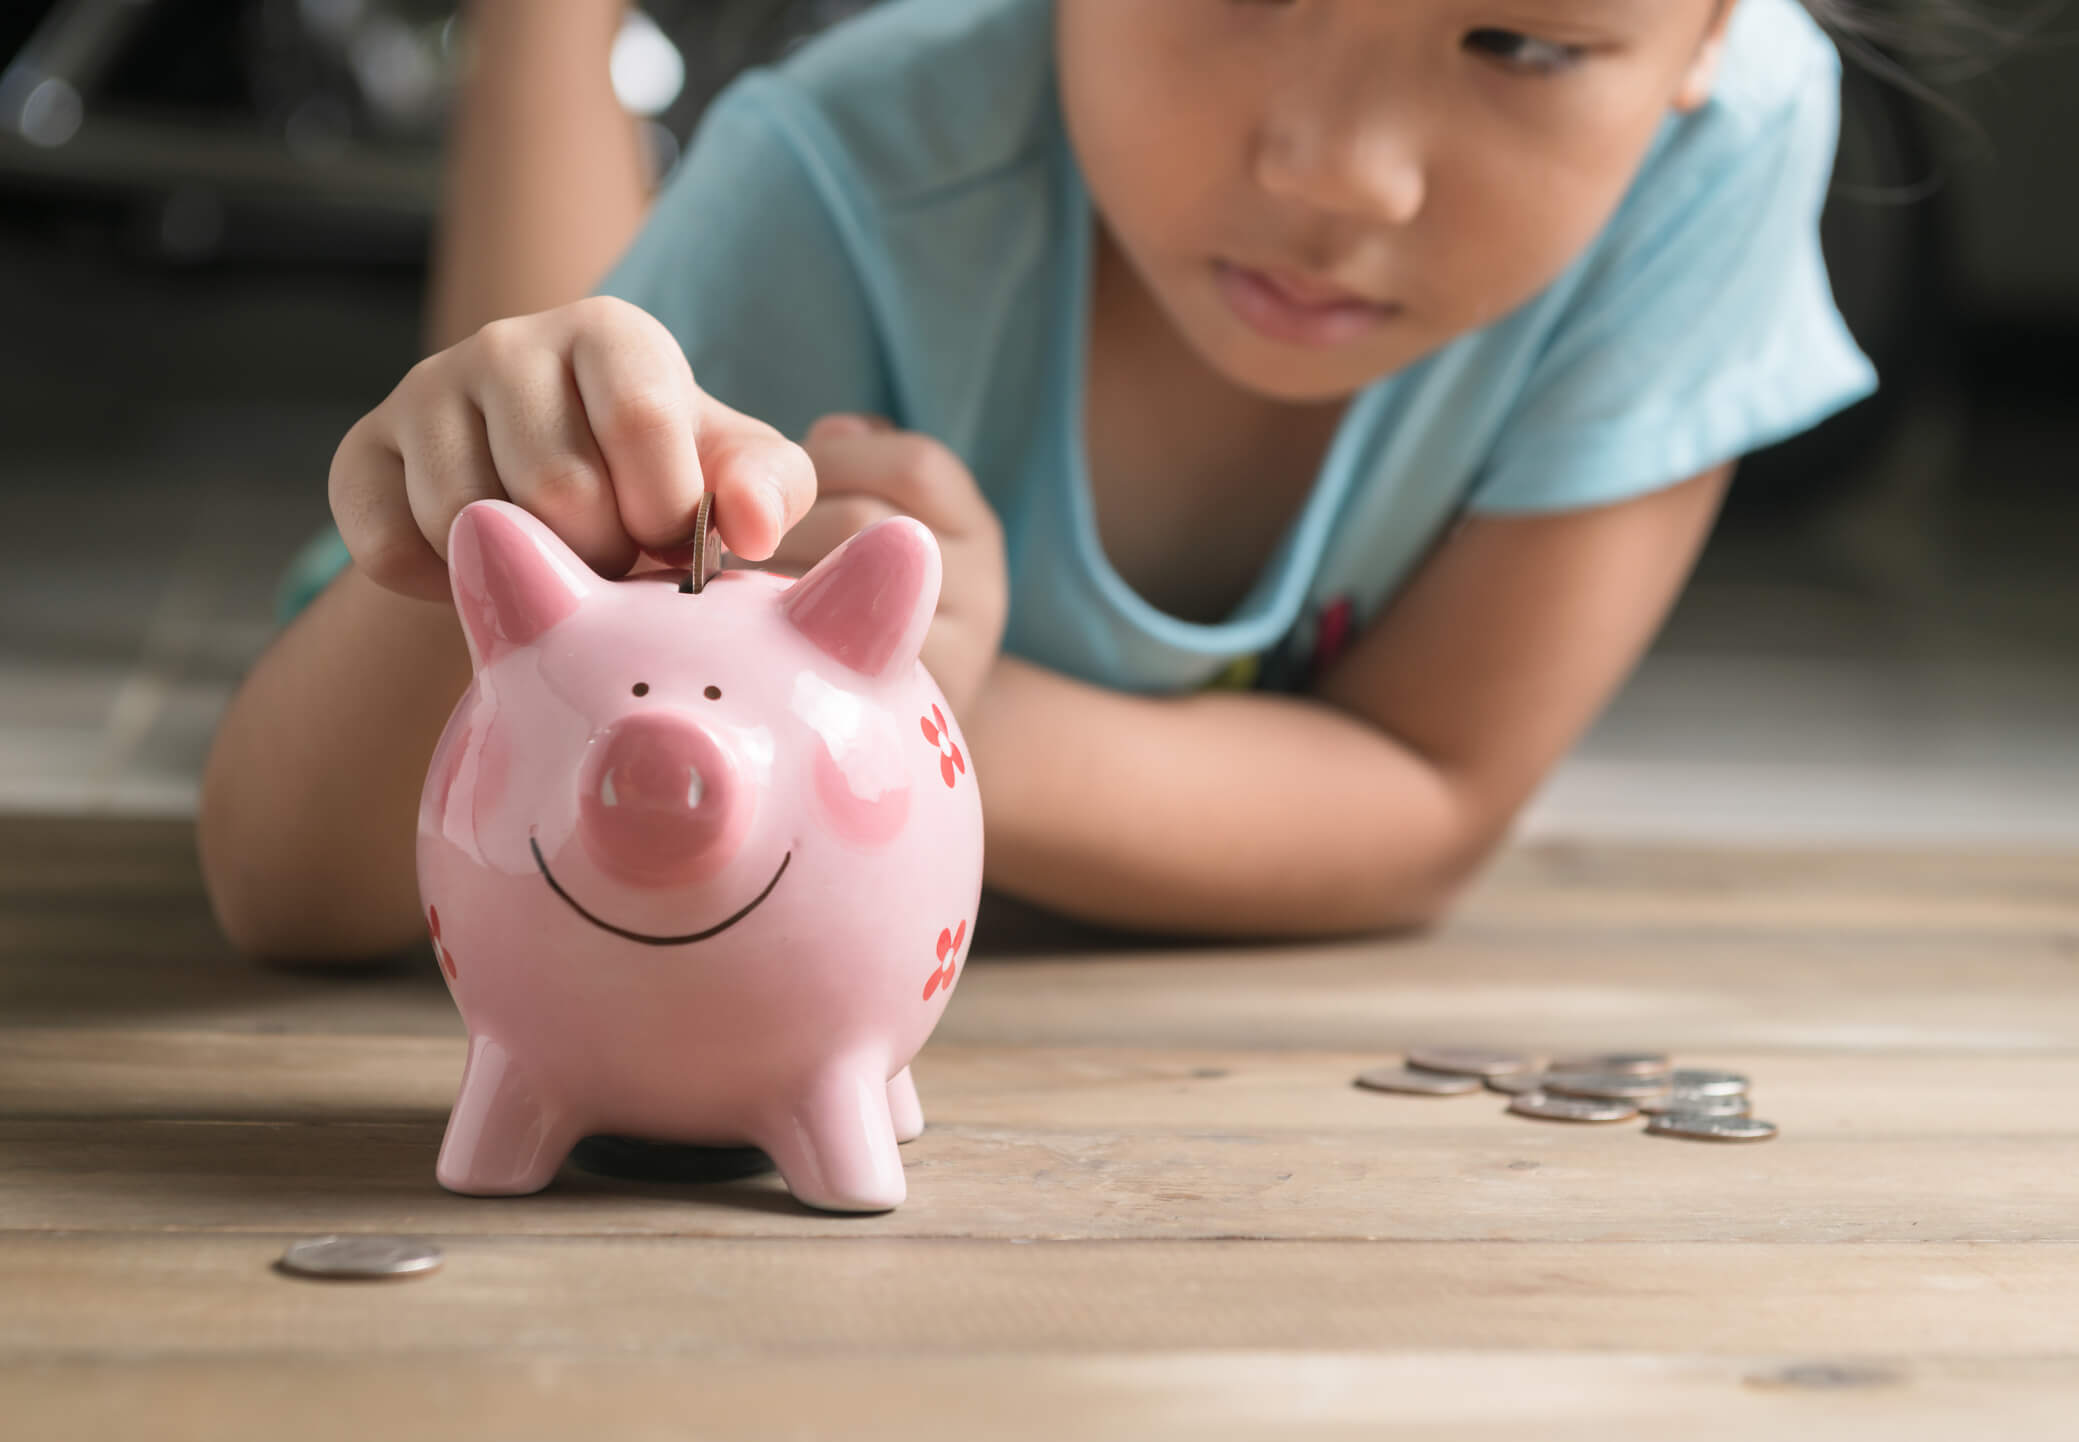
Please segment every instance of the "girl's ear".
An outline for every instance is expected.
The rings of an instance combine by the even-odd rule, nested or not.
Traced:
[[[1709,100],[1714,87],[1716,74],[1722,57],[1727,27],[1739,0],[1715,0],[1716,12],[1711,25],[1684,75],[1673,102],[1673,109],[1685,113],[1696,110]]]
[[[868,676],[885,676],[916,662],[935,611],[942,581],[942,558],[935,538],[924,524],[908,516],[895,516],[869,526],[840,545],[781,594],[781,613],[819,649],[852,669]]]
[[[481,500],[464,507],[452,523],[448,538],[448,562],[452,589],[475,669],[480,670],[513,649],[532,644],[540,635],[578,609],[599,583],[587,565],[534,516],[508,501]]]

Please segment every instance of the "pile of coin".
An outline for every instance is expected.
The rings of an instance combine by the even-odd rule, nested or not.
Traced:
[[[1647,1116],[1646,1133],[1685,1139],[1723,1142],[1767,1140],[1778,1133],[1774,1124],[1752,1118],[1748,1077],[1728,1071],[1676,1067],[1661,1053],[1614,1053],[1540,1058],[1529,1054],[1464,1047],[1434,1047],[1409,1051],[1405,1066],[1382,1066],[1359,1074],[1357,1085],[1380,1091],[1429,1096],[1464,1095],[1484,1090],[1509,1095],[1508,1112],[1535,1119],[1584,1123],[1624,1122]]]

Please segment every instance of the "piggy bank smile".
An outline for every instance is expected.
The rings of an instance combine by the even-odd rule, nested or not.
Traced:
[[[603,930],[628,940],[658,946],[691,944],[709,939],[728,930],[753,912],[774,890],[792,858],[792,851],[784,855],[771,878],[757,896],[723,921],[701,931],[675,936],[660,936],[641,933],[603,920],[578,902],[555,878],[542,854],[538,842],[530,835],[529,844],[536,866],[552,891],[581,917]]]

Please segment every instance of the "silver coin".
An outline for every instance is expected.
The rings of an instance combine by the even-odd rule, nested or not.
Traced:
[[[1556,1058],[1547,1064],[1547,1072],[1614,1074],[1645,1076],[1663,1076],[1669,1071],[1670,1061],[1667,1055],[1660,1053],[1609,1053],[1605,1054],[1583,1054]]]
[[[1677,1111],[1651,1117],[1646,1128],[1647,1133],[1690,1139],[1727,1142],[1766,1140],[1777,1135],[1776,1124],[1744,1116],[1726,1116]]]
[[[1675,1070],[1668,1079],[1676,1090],[1711,1096],[1742,1095],[1750,1089],[1750,1082],[1746,1076],[1730,1071],[1685,1068]]]
[[[1542,1089],[1546,1074],[1541,1071],[1527,1071],[1527,1072],[1488,1076],[1483,1079],[1485,1087],[1493,1092],[1510,1095],[1517,1095]]]
[[[1628,1101],[1559,1096],[1541,1090],[1514,1096],[1507,1109],[1510,1113],[1541,1119],[1573,1122],[1600,1123],[1628,1121],[1639,1116],[1638,1109]]]
[[[700,594],[707,582],[720,567],[720,547],[718,535],[712,528],[713,494],[704,491],[696,505],[694,535],[697,551],[687,577],[679,586],[682,593]]]
[[[1660,1096],[1669,1092],[1666,1082],[1661,1077],[1613,1073],[1547,1073],[1544,1089],[1559,1095],[1596,1099],[1636,1099]]]
[[[428,1240],[412,1237],[357,1234],[345,1235],[334,1234],[302,1239],[290,1245],[279,1260],[282,1269],[306,1276],[345,1279],[384,1278],[425,1274],[437,1269],[444,1259],[440,1248]]]
[[[1441,1096],[1466,1094],[1480,1090],[1482,1083],[1480,1077],[1415,1070],[1396,1066],[1382,1066],[1365,1071],[1356,1078],[1356,1084],[1370,1089],[1396,1093]]]
[[[1462,1047],[1436,1047],[1409,1051],[1407,1065],[1416,1070],[1483,1077],[1522,1074],[1535,1070],[1536,1064],[1533,1057],[1520,1053]]]
[[[1672,1089],[1656,1097],[1639,1099],[1640,1111],[1653,1115],[1674,1112],[1683,1112],[1722,1116],[1745,1116],[1751,1112],[1751,1099],[1745,1095],[1731,1096],[1714,1096]]]

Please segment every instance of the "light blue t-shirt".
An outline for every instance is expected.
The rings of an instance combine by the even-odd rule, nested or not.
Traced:
[[[1006,651],[1112,689],[1163,693],[1220,684],[1298,689],[1379,611],[1441,531],[1462,513],[1521,513],[1600,505],[1668,485],[1812,425],[1875,389],[1875,374],[1840,320],[1825,273],[1817,228],[1837,142],[1840,62],[1831,43],[1794,0],[1743,0],[1734,13],[1712,100],[1664,122],[1629,193],[1597,239],[1555,283],[1510,314],[1365,387],[1349,404],[1311,492],[1250,591],[1227,619],[1207,625],[1167,615],[1128,586],[1101,553],[1084,462],[1082,417],[1093,212],[1057,109],[1050,0],[895,0],[835,28],[772,69],[749,72],[715,100],[640,235],[600,288],[650,310],[677,336],[708,393],[797,437],[824,412],[868,409],[938,438],[965,460],[1004,524],[1012,589]]]

